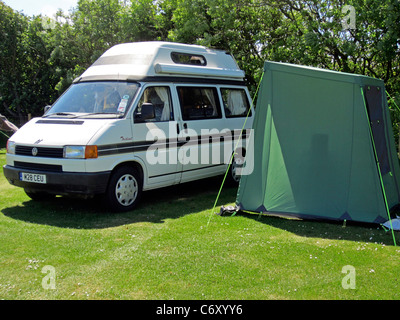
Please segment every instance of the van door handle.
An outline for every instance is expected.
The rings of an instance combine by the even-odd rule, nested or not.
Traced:
[[[180,132],[179,123],[176,124],[177,134],[179,135]]]

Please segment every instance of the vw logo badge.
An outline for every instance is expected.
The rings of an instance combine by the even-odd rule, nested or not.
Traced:
[[[35,156],[38,154],[38,150],[35,146],[33,149],[32,147],[32,155]]]

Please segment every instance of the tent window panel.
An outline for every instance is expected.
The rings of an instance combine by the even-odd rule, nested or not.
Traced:
[[[382,176],[389,172],[390,172],[390,168],[388,152],[388,148],[386,140],[385,131],[385,124],[383,116],[382,92],[381,88],[373,86],[369,86],[365,89],[366,103],[372,132],[377,155],[380,167],[381,172]]]
[[[137,107],[135,111],[135,115],[141,112],[141,106],[145,103],[150,103],[154,106],[155,118],[146,120],[146,122],[156,122],[173,120],[174,118],[172,105],[170,91],[169,87],[160,87],[154,86],[156,87],[150,87],[146,88],[142,95],[140,99]]]
[[[198,87],[178,87],[178,92],[183,120],[196,120],[222,118],[221,110],[218,97],[216,88],[210,88],[206,87],[202,88]]]
[[[243,117],[247,116],[250,106],[245,90],[241,89],[221,89],[221,93],[223,101],[224,106],[225,114],[227,118],[238,117]],[[252,114],[250,112],[249,116]]]

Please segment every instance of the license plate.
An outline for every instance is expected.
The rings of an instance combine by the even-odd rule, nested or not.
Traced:
[[[26,182],[38,183],[42,184],[46,184],[46,175],[42,174],[37,174],[20,172],[20,180]]]

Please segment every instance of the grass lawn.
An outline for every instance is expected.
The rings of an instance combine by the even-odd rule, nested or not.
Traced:
[[[236,299],[400,299],[400,277],[397,273],[400,262],[400,248],[393,245],[392,234],[374,226],[346,225],[252,215],[221,216],[210,215],[222,178],[210,179],[145,193],[138,210],[119,214],[109,213],[96,201],[70,199],[59,197],[49,202],[32,202],[21,189],[9,185],[1,170],[0,177],[0,299]],[[355,289],[345,289],[341,284],[350,274],[341,272],[344,266],[352,266],[355,273]],[[236,189],[225,187],[217,205],[234,204]],[[44,288],[42,284],[49,284],[45,266],[51,266],[55,276],[55,289]],[[5,149],[0,151],[0,166],[5,164]],[[397,232],[396,241],[400,243]]]

